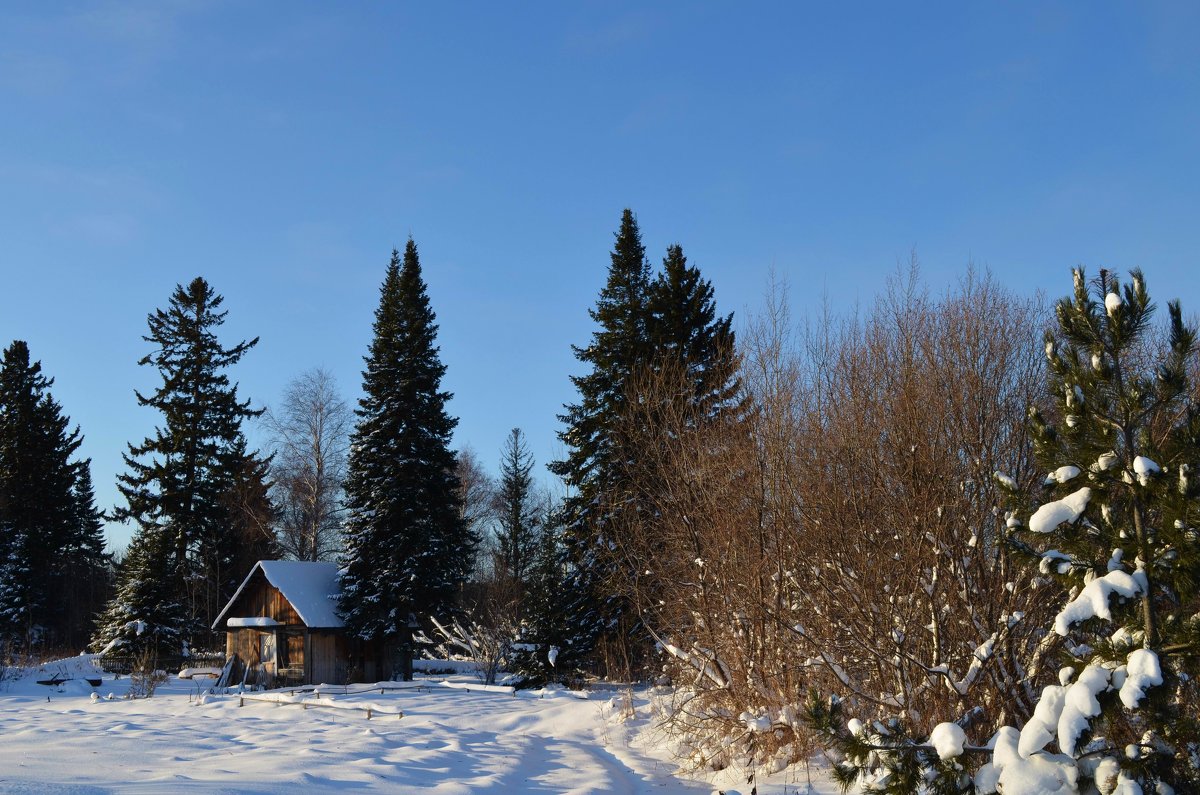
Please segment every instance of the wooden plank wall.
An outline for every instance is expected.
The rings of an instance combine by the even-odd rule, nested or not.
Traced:
[[[259,664],[259,654],[260,650],[259,631],[251,628],[241,628],[227,632],[227,654],[235,654],[245,663],[251,665]]]
[[[306,677],[312,684],[328,683],[341,684],[347,682],[345,640],[341,633],[317,630],[309,631],[308,653],[307,662],[305,667]]]
[[[253,578],[231,608],[228,615],[232,617],[244,617],[263,616],[272,618],[284,625],[303,625],[300,617],[279,591],[268,583],[261,570],[257,570]]]

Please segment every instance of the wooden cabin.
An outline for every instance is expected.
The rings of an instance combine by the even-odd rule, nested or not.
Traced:
[[[344,683],[348,680],[350,651],[342,622],[335,610],[338,591],[338,567],[335,563],[295,561],[258,561],[211,628],[227,631],[227,657],[234,657],[231,682],[260,679],[274,686],[329,683]]]

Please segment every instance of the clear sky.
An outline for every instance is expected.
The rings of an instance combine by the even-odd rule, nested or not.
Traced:
[[[509,428],[524,428],[540,465],[561,453],[556,415],[574,396],[567,376],[580,371],[568,346],[586,343],[622,207],[635,209],[653,263],[675,241],[715,284],[719,308],[742,317],[758,308],[772,268],[790,283],[797,314],[817,305],[823,292],[837,309],[869,301],[914,249],[931,288],[941,291],[974,260],[1020,291],[1068,292],[1070,266],[1144,268],[1152,295],[1200,311],[1196,264],[1200,240],[1200,5],[1192,3],[512,3],[148,2],[0,5],[0,346],[21,337],[56,382],[53,392],[84,433],[102,507],[114,506],[123,445],[149,433],[159,416],[135,405],[133,390],[155,387],[151,368],[139,368],[146,314],[164,305],[174,286],[203,274],[226,299],[225,340],[263,339],[231,374],[259,405],[274,402],[292,376],[319,364],[334,372],[346,397],[357,399],[374,306],[391,248],[416,238],[437,317],[459,445],[469,444],[493,468]],[[130,530],[114,525],[109,536],[123,546]]]

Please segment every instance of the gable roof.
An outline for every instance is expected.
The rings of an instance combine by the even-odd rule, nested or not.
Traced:
[[[338,574],[339,570],[337,564],[329,562],[289,561],[258,561],[213,624],[212,629],[217,630],[256,572],[261,570],[269,583],[281,592],[307,627],[311,628],[342,628],[344,624],[336,612],[336,603],[339,592]]]

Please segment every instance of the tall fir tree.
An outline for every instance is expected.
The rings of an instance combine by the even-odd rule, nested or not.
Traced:
[[[529,578],[538,544],[539,514],[534,500],[532,472],[534,461],[520,429],[514,428],[506,439],[501,457],[499,485],[496,494],[496,539],[495,570],[497,578],[516,589],[518,596]]]
[[[448,415],[446,405],[452,396],[440,388],[445,369],[435,342],[438,327],[428,298],[415,243],[409,239],[402,257],[394,250],[381,290],[358,410],[358,423],[352,438],[347,480],[344,566],[339,607],[350,631],[359,638],[389,643],[403,642],[409,616],[443,615],[455,607],[456,597],[468,573],[475,541],[461,517],[456,458],[449,445],[457,420]]]
[[[677,395],[676,399],[690,403],[696,416],[711,418],[723,412],[744,413],[745,400],[741,395],[735,337],[732,327],[732,315],[717,317],[714,290],[710,282],[704,279],[698,268],[689,265],[680,245],[676,244],[668,247],[662,270],[652,284],[648,303],[649,317],[648,324],[650,341],[653,348],[656,368],[669,362],[681,368],[688,390]]]
[[[628,507],[623,501],[630,488],[623,480],[623,464],[628,454],[621,427],[633,378],[652,361],[652,349],[649,334],[649,305],[650,271],[637,222],[630,208],[624,210],[617,234],[606,284],[589,316],[599,325],[587,347],[572,346],[577,360],[591,367],[590,372],[570,378],[580,395],[577,403],[569,404],[559,419],[566,427],[558,435],[569,450],[565,459],[551,463],[549,469],[562,478],[570,492],[562,507],[563,546],[573,578],[570,620],[580,638],[571,651],[585,654],[602,633],[617,633],[613,640],[621,647],[629,610],[610,590],[611,566],[607,551]]]
[[[88,462],[72,460],[82,441],[78,428],[70,429],[70,422],[49,392],[54,380],[43,375],[40,362],[32,362],[27,343],[17,340],[4,351],[0,366],[0,632],[10,643],[29,649],[37,642],[44,646],[79,642],[78,633],[72,634],[72,618],[80,612],[95,609],[96,604],[69,604],[65,598],[73,593],[71,574],[98,575],[104,568],[103,541],[99,516],[92,500]]]
[[[142,339],[155,347],[138,364],[156,368],[162,383],[149,397],[135,392],[139,404],[160,411],[163,423],[139,445],[130,444],[124,458],[128,471],[118,477],[118,487],[127,504],[114,510],[113,518],[119,521],[133,520],[138,526],[139,555],[145,558],[149,569],[134,573],[135,566],[124,566],[115,599],[130,591],[126,577],[148,577],[165,581],[142,590],[166,601],[159,605],[143,604],[141,609],[170,616],[181,605],[185,619],[178,636],[191,644],[213,641],[208,628],[243,573],[230,571],[233,537],[229,497],[245,469],[247,456],[241,430],[242,421],[262,413],[240,399],[226,372],[258,343],[258,338],[227,347],[216,336],[228,313],[219,310],[224,300],[202,277],[176,287],[166,308],[148,315],[149,334]],[[97,641],[106,644],[116,636],[132,641],[136,619],[103,625]],[[117,603],[105,615],[125,615]],[[175,637],[163,631],[158,637]]]
[[[550,465],[574,493],[564,503],[564,539],[577,595],[573,620],[595,638],[606,636],[622,667],[635,664],[648,639],[639,637],[639,608],[632,601],[626,568],[645,562],[618,561],[622,535],[634,527],[652,527],[660,484],[649,483],[637,471],[638,447],[654,437],[641,423],[656,421],[645,405],[649,388],[657,390],[653,400],[684,404],[688,415],[703,419],[738,417],[744,412],[731,316],[717,316],[713,288],[696,267],[689,266],[680,245],[669,246],[661,272],[652,280],[636,219],[626,208],[617,234],[607,281],[590,316],[599,326],[587,348],[574,348],[577,359],[591,366],[591,372],[572,378],[580,397],[559,419],[566,425],[559,438],[570,448],[567,458]],[[632,671],[612,671],[625,676]]]

